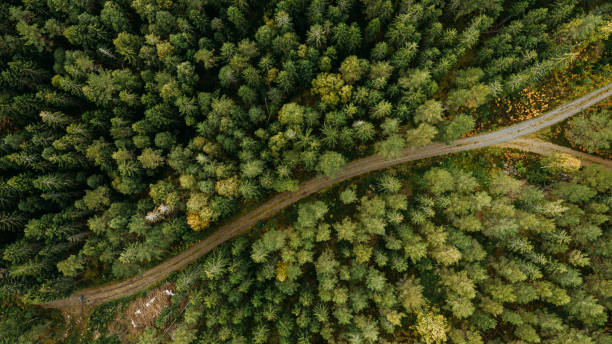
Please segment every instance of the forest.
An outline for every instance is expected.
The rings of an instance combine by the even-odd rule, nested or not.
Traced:
[[[94,312],[87,331],[78,343],[136,343],[140,344],[239,343],[565,343],[594,344],[612,341],[607,325],[612,298],[610,284],[611,274],[612,170],[597,166],[581,167],[568,164],[561,158],[525,157],[525,172],[512,173],[500,161],[501,152],[467,154],[395,168],[370,174],[295,205],[257,227],[253,232],[222,245],[195,264],[173,276],[174,295],[152,325],[129,332],[131,325],[113,314],[126,306],[110,305]],[[40,338],[40,328],[32,329],[29,338]],[[107,326],[114,321],[125,323],[123,328]],[[513,164],[518,167],[521,161],[518,153]],[[173,332],[171,338],[164,335],[170,327]]]
[[[585,168],[560,181],[555,181],[557,176],[569,170],[557,167],[538,182],[548,186],[548,192],[494,169],[479,178],[452,165],[447,168],[433,167],[418,175],[390,171],[368,178],[358,187],[354,184],[318,200],[301,203],[282,220],[266,224],[262,233],[250,239],[241,237],[218,248],[199,265],[180,274],[176,281],[177,291],[189,297],[172,343],[444,343],[608,343],[612,338],[606,327],[611,298],[610,275],[612,233],[610,229],[611,209],[612,171],[599,167]],[[155,328],[149,328],[141,335],[139,343],[155,343]],[[181,304],[182,297],[175,296],[174,303]]]
[[[30,306],[61,298],[77,290],[135,276],[197,243],[226,222],[315,176],[336,176],[349,161],[374,154],[390,159],[433,142],[448,143],[509,121],[510,115],[492,110],[493,105],[551,81],[550,75],[578,74],[592,67],[610,81],[612,4],[598,0],[267,0],[2,0],[0,10],[0,343],[37,343],[62,319]],[[605,331],[610,303],[610,171],[595,168],[567,171],[543,158],[552,170],[514,179],[499,171],[478,174],[470,167],[433,168],[399,176],[384,172],[367,190],[350,183],[335,196],[319,196],[296,205],[296,211],[280,221],[217,248],[177,280],[177,306],[186,297],[189,303],[171,338],[175,343],[308,343],[448,342],[457,343],[598,343],[612,340]],[[607,158],[612,157],[611,104],[574,116],[553,134],[555,142]],[[161,340],[153,327],[139,339],[143,344]]]

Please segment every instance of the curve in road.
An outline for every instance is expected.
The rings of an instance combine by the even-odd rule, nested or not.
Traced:
[[[146,271],[141,275],[111,284],[79,291],[66,298],[41,304],[45,308],[55,308],[70,314],[78,314],[83,306],[89,309],[103,303],[134,294],[164,279],[172,272],[182,269],[219,245],[245,232],[259,221],[263,220],[290,205],[320,190],[342,181],[370,172],[411,161],[481,148],[513,140],[559,122],[603,100],[612,95],[612,83],[611,83],[582,97],[567,103],[539,117],[495,131],[457,140],[449,145],[434,143],[416,149],[412,148],[406,149],[396,159],[386,160],[380,156],[371,156],[354,161],[346,165],[340,174],[335,177],[318,177],[302,183],[296,192],[285,192],[277,195],[259,207],[230,223],[223,226],[209,236],[177,255]],[[81,306],[81,296],[84,304]]]

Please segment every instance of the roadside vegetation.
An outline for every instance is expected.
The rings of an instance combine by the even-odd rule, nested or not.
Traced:
[[[495,99],[472,116],[479,118],[474,129],[464,136],[471,136],[483,130],[506,126],[518,122],[535,118],[552,109],[569,99],[575,98],[612,82],[611,52],[612,48],[612,43],[608,38],[576,50],[577,58],[572,64],[561,70],[553,72],[537,85],[527,87],[515,94]],[[581,114],[540,132],[539,136],[554,143],[569,147],[606,158],[612,159],[612,100],[608,99],[586,110]]]
[[[62,320],[60,315],[31,305],[66,296],[76,289],[131,277],[196,243],[221,224],[314,176],[335,176],[347,162],[373,153],[393,159],[405,148],[453,140],[528,119],[612,81],[611,62],[612,5],[604,1],[273,0],[5,0],[0,2],[0,344],[9,343],[317,343],[598,343],[612,341],[606,330],[610,301],[611,178],[609,171],[580,165],[563,157],[540,157],[508,150],[467,153],[408,164],[347,182],[294,205],[240,237],[217,248],[199,262],[169,279],[170,284],[100,307],[88,317]],[[556,143],[612,158],[612,108],[609,100],[541,134]],[[156,295],[160,303],[143,319],[130,318]]]
[[[217,223],[235,214],[246,204],[254,204],[274,193],[296,189],[299,180],[318,174],[334,174],[345,162],[372,152],[392,158],[404,147],[417,147],[433,140],[450,141],[473,129],[479,113],[496,97],[513,94],[574,63],[585,47],[600,46],[610,32],[610,6],[568,0],[552,3],[453,2],[351,1],[338,2],[262,1],[251,3],[227,1],[9,1],[0,3],[0,69],[0,120],[3,135],[0,144],[0,227],[2,231],[0,267],[16,282],[16,293],[27,302],[55,299],[79,287],[131,276],[202,237]]]
[[[143,326],[134,331],[113,332],[111,325],[96,343],[299,343],[303,342],[358,343],[601,343],[612,339],[605,329],[609,307],[610,235],[612,172],[597,166],[582,168],[560,159],[498,149],[466,153],[404,165],[368,175],[313,196],[270,219],[247,234],[218,247],[200,261],[171,278],[175,294],[166,310],[159,314],[154,326]]]
[[[539,116],[555,108],[568,100],[577,98],[589,92],[606,85],[612,82],[612,61],[611,57],[612,43],[608,38],[584,46],[576,50],[577,58],[565,68],[552,72],[535,85],[531,85],[513,94],[495,98],[485,106],[472,113],[473,118],[477,118],[475,128],[464,136],[471,136],[483,131],[507,126],[522,121],[528,120]],[[557,134],[562,131],[560,123],[553,131]],[[602,106],[604,102],[596,106]]]

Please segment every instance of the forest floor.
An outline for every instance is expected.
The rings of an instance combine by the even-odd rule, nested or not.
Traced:
[[[247,231],[258,222],[267,218],[290,205],[310,195],[339,182],[374,171],[411,161],[496,145],[514,140],[560,122],[607,98],[612,95],[612,82],[582,97],[567,103],[541,116],[495,131],[460,139],[451,144],[433,143],[417,149],[413,148],[406,149],[396,159],[386,160],[380,156],[371,156],[348,163],[338,175],[332,178],[324,176],[312,179],[301,184],[296,192],[285,192],[277,195],[262,205],[239,218],[221,227],[209,236],[177,255],[150,269],[139,275],[120,282],[78,291],[66,298],[41,304],[43,307],[57,309],[63,312],[77,317],[103,303],[134,294],[162,281],[172,272],[180,270],[212,250],[219,245]],[[547,152],[555,151],[554,147],[544,144],[527,145],[519,141],[518,145]],[[79,301],[82,296],[83,304]]]

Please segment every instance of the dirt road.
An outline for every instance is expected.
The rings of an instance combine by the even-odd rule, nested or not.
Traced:
[[[496,145],[500,147],[512,148],[544,155],[549,155],[555,153],[561,153],[568,154],[577,158],[580,159],[583,165],[599,164],[611,170],[612,170],[612,160],[605,159],[597,156],[574,150],[570,148],[558,145],[548,142],[535,139],[518,138],[514,140]]]
[[[266,219],[280,210],[320,190],[342,181],[370,172],[411,161],[481,148],[513,140],[559,122],[603,100],[612,95],[612,83],[601,88],[541,116],[503,129],[458,140],[449,145],[433,143],[417,149],[405,149],[397,159],[387,160],[379,156],[371,156],[348,163],[341,173],[334,178],[322,177],[315,178],[301,184],[296,192],[285,192],[277,195],[259,207],[230,223],[223,226],[209,236],[188,249],[139,275],[123,281],[99,287],[78,291],[69,297],[40,305],[49,308],[55,308],[70,314],[77,314],[81,311],[80,296],[84,299],[84,307],[88,309],[109,301],[136,293],[164,279],[172,272],[182,269],[219,245],[245,232],[259,221]]]

